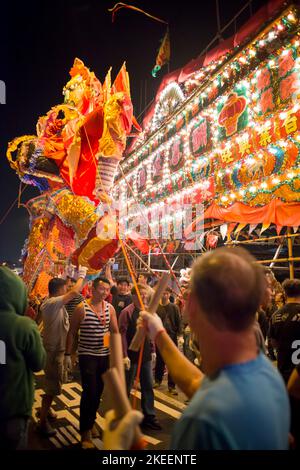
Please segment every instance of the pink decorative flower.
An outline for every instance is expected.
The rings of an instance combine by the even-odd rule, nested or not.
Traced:
[[[298,77],[296,72],[295,72],[280,82],[280,96],[282,101],[284,101],[288,99],[292,94],[294,94],[297,89]]]
[[[259,91],[271,85],[271,77],[270,72],[268,68],[264,68],[261,72],[257,80],[257,87]]]
[[[273,93],[271,88],[262,93],[260,100],[260,105],[262,113],[265,113],[274,109],[275,105],[273,99]]]
[[[292,51],[291,50],[285,55],[280,57],[278,62],[279,68],[279,76],[282,77],[286,75],[287,73],[293,69],[295,65],[295,61],[292,55]]]

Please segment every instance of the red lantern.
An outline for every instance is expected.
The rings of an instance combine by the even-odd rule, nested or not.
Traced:
[[[227,137],[233,135],[237,130],[237,126],[238,120],[245,110],[247,103],[246,98],[242,96],[238,96],[236,92],[229,95],[228,99],[221,112],[218,119],[218,122],[220,126],[225,128],[226,134]]]

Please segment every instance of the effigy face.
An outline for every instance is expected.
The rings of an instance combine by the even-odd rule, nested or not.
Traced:
[[[83,97],[86,89],[86,85],[83,79],[80,75],[77,75],[71,79],[64,88],[63,91],[64,99],[64,103],[70,106],[72,106],[76,108],[80,108],[81,106]]]

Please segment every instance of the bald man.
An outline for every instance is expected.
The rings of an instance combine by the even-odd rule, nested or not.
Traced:
[[[189,295],[186,305],[190,327],[199,345],[205,376],[180,353],[166,332],[158,315],[141,312],[141,322],[145,326],[149,336],[156,344],[175,382],[191,401],[181,417],[176,424],[172,434],[171,449],[207,450],[228,449],[255,450],[287,449],[290,423],[290,413],[287,393],[282,378],[270,361],[258,350],[254,330],[255,314],[262,300],[266,287],[266,281],[262,270],[253,257],[245,250],[221,248],[200,257],[193,265]]]

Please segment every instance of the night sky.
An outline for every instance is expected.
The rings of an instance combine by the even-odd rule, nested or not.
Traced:
[[[102,82],[109,67],[113,67],[113,79],[125,59],[131,82],[131,88],[136,117],[145,105],[145,96],[141,102],[140,88],[147,86],[147,103],[153,98],[163,76],[168,71],[164,68],[156,80],[151,75],[160,41],[165,33],[165,26],[133,11],[123,10],[117,13],[115,23],[111,22],[111,14],[106,10],[116,3],[112,0],[96,0],[28,1],[20,3],[12,0],[1,5],[0,58],[0,79],[6,82],[6,105],[0,105],[0,186],[1,190],[0,211],[0,220],[18,194],[19,180],[9,165],[5,155],[8,142],[15,137],[27,134],[35,134],[35,126],[39,116],[45,114],[53,106],[63,101],[62,88],[69,79],[68,73],[75,57],[80,57]],[[132,4],[170,22],[171,52],[170,71],[182,66],[193,58],[197,57],[214,36],[217,30],[215,0],[181,1],[130,0],[124,3]],[[17,262],[24,242],[28,234],[28,215],[26,209],[15,207],[0,227],[0,262],[4,261]],[[247,0],[219,0],[222,27],[245,5]],[[24,192],[22,203],[39,194],[38,190],[28,186]],[[265,1],[254,0],[252,5],[255,12]],[[231,36],[229,31],[224,37]],[[248,19],[247,13],[243,19]]]

